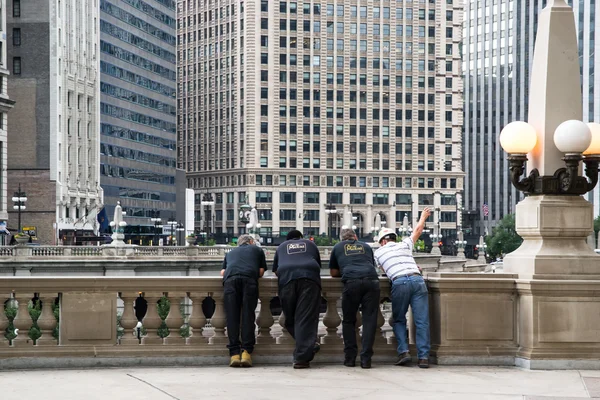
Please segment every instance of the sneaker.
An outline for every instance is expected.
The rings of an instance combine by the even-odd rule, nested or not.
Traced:
[[[231,356],[229,366],[232,367],[240,367],[241,365],[241,357],[238,353],[237,355],[233,355]]]
[[[395,364],[396,365],[403,366],[409,364],[412,360],[412,359],[409,352],[404,352],[398,356],[398,358]]]
[[[344,366],[349,367],[355,367],[355,358],[346,358],[344,361]]]
[[[428,359],[419,359],[418,362],[418,367],[421,368],[425,369],[429,368],[429,364]]]
[[[370,369],[371,367],[371,360],[369,359],[367,360],[362,360],[361,363],[361,368],[364,369]]]
[[[320,350],[321,348],[320,343],[316,342],[315,343],[313,349],[313,354],[317,354]]]
[[[249,351],[243,350],[241,357],[241,366],[244,367],[252,367],[252,359],[250,353],[247,352]]]
[[[296,369],[303,369],[310,368],[310,363],[308,362],[296,362],[293,364],[293,368]]]

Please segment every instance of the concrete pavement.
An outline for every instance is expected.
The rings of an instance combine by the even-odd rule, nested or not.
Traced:
[[[387,365],[376,365],[370,370],[332,365],[316,365],[308,370],[294,370],[289,366],[259,366],[249,369],[237,369],[211,366],[194,368],[151,368],[64,370],[35,370],[0,372],[1,399],[88,400],[148,400],[239,399],[328,399],[360,399],[395,400],[401,398],[459,400],[469,399],[486,400],[561,400],[600,398],[600,371],[532,371],[515,368],[487,367],[432,366],[429,370],[421,370],[415,367],[398,367]]]

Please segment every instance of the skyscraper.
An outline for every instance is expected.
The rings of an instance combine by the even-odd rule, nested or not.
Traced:
[[[169,0],[100,0],[100,34],[101,106],[101,147],[101,180],[108,215],[111,216],[118,200],[126,213],[126,235],[137,243],[141,239],[147,242],[155,237],[154,226],[150,218],[161,217],[165,223],[175,212],[176,124],[176,72],[175,1]]]
[[[10,200],[12,193],[8,193],[7,188],[7,130],[8,122],[7,113],[14,105],[14,101],[10,100],[7,88],[8,86],[7,81],[9,76],[9,72],[7,68],[6,41],[6,35],[1,35],[0,38],[0,169],[0,223],[6,223],[8,218],[8,208],[12,208],[13,204]],[[0,30],[6,33],[6,0],[0,0]],[[0,230],[0,244],[7,244],[5,235],[7,230]]]
[[[12,194],[20,183],[28,198],[26,211],[23,216],[24,224],[37,227],[37,234],[41,243],[53,243],[61,238],[71,243],[76,234],[93,233],[97,211],[104,201],[99,179],[99,96],[98,11],[97,2],[91,0],[31,1],[9,0],[7,9],[8,65],[12,75],[8,82],[9,91],[17,103],[11,115],[11,128],[8,134],[8,143],[11,150],[8,154],[8,192]]]
[[[508,175],[508,165],[506,157],[497,140],[502,128],[509,123],[516,120],[526,121],[528,116],[528,103],[529,73],[531,65],[539,12],[545,7],[547,1],[483,0],[470,0],[465,3],[463,66],[465,77],[464,167],[466,172],[465,193],[466,224],[471,225],[473,236],[484,235],[505,215],[514,212],[514,206],[520,199],[521,194],[512,187]],[[572,5],[579,33],[578,38],[581,66],[584,109],[583,121],[600,121],[600,77],[595,75],[594,66],[596,49],[600,50],[600,43],[595,42],[596,13],[600,12],[600,4],[593,0],[567,1]],[[489,215],[484,217],[483,204],[489,206]]]
[[[199,2],[178,0],[178,165],[187,171],[188,186],[195,189],[197,201],[212,198],[217,204],[197,208],[197,229],[231,236],[245,231],[245,226],[239,222],[238,207],[246,201],[258,208],[262,235],[284,233],[297,226],[307,234],[337,234],[342,224],[352,221],[360,235],[368,235],[380,219],[389,227],[399,227],[405,215],[413,223],[422,207],[435,205],[439,209],[431,224],[448,237],[456,235],[457,205],[462,189],[462,79],[460,55],[463,9],[459,1],[364,1],[359,4],[346,1],[245,1]]]

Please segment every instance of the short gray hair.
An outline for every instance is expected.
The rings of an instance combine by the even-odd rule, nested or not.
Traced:
[[[341,230],[341,235],[340,233],[341,239],[342,240],[352,240],[356,238],[356,234],[354,230],[350,228],[345,228]]]
[[[253,244],[253,243],[255,240],[253,236],[252,235],[244,234],[245,235],[241,235],[238,239],[238,246],[240,246],[246,244]]]

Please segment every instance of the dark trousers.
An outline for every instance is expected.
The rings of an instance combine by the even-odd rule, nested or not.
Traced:
[[[227,325],[227,331],[229,339],[228,347],[230,356],[240,354],[243,349],[252,354],[256,342],[255,333],[255,312],[258,301],[258,282],[254,279],[241,276],[234,276],[227,279],[224,283],[224,307],[226,315]],[[240,340],[240,321],[241,323],[241,343]]]
[[[319,312],[321,301],[321,287],[315,282],[308,279],[297,279],[291,281],[284,286],[279,288],[279,295],[283,312],[285,316],[285,327],[295,340],[294,362],[302,363],[311,361],[314,356],[314,346],[317,341],[318,336]]]
[[[377,321],[380,296],[380,284],[378,279],[369,279],[368,278],[351,280],[345,282],[342,296],[342,304],[343,318],[342,323],[344,343],[345,359],[355,359],[358,353],[356,333],[356,327],[357,313],[360,305],[362,310],[362,341],[361,360],[365,361],[370,360],[373,354],[373,347],[377,325]]]

